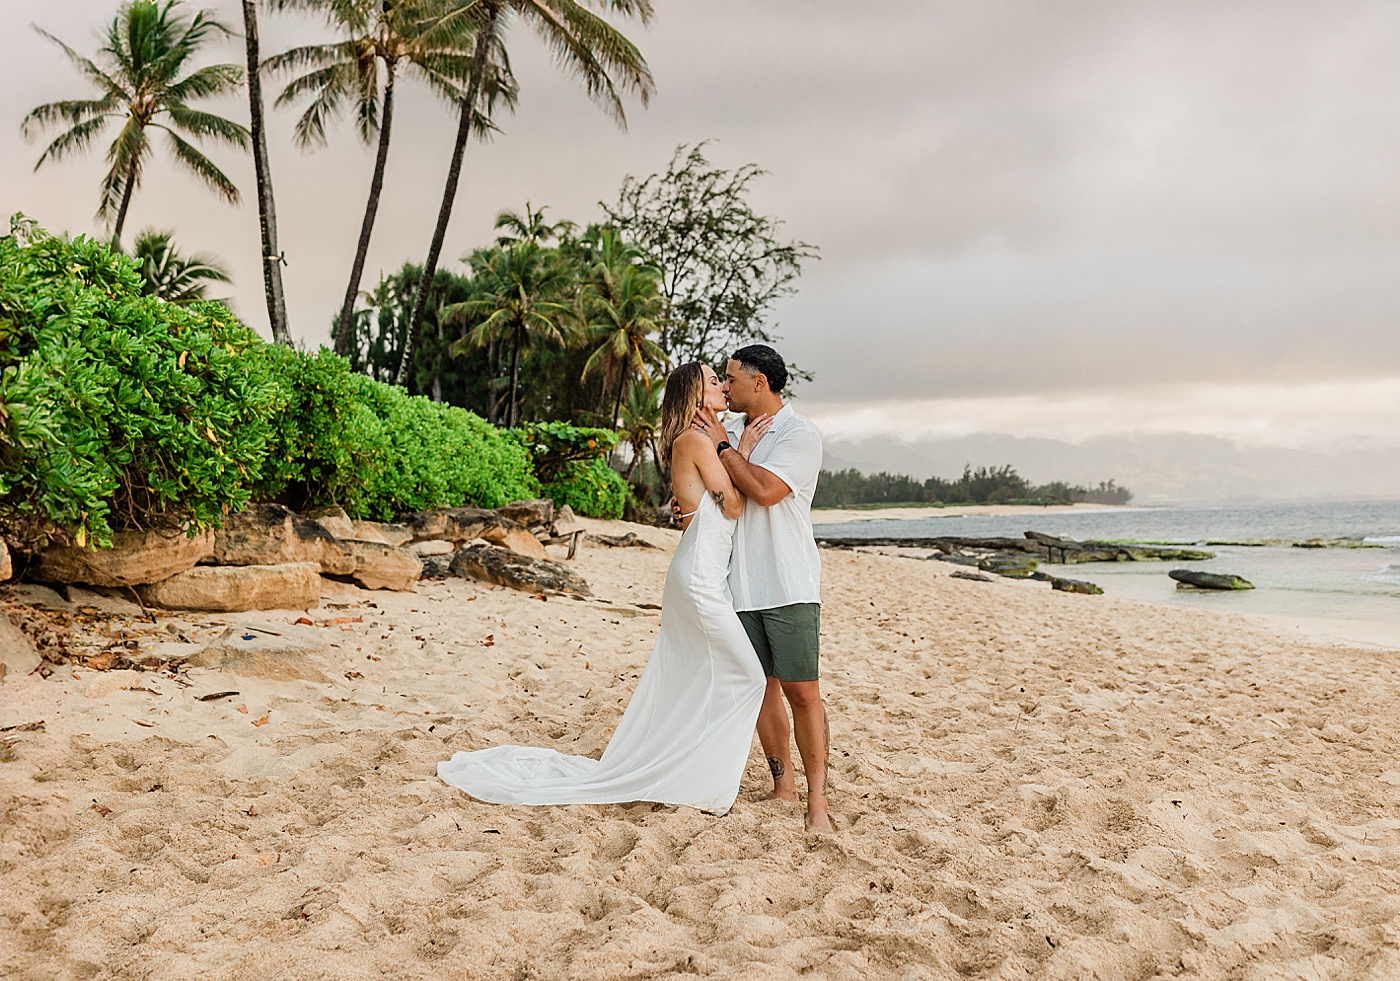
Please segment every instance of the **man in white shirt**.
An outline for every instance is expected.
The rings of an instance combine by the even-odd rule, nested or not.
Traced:
[[[714,441],[730,478],[747,499],[736,530],[729,580],[735,606],[769,680],[756,728],[774,779],[773,798],[797,800],[789,741],[794,733],[808,784],[807,827],[820,832],[832,830],[825,797],[830,733],[819,687],[820,561],[810,521],[810,508],[822,462],[822,436],[816,426],[783,403],[781,393],[787,381],[787,368],[778,353],[766,345],[751,345],[736,351],[727,366],[724,390],[730,409],[747,417],[727,433],[712,410],[702,411],[698,424]],[[783,697],[792,708],[791,722]]]

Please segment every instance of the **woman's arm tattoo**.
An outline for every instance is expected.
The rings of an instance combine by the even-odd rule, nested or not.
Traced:
[[[724,507],[725,499],[725,494],[721,491],[711,491],[711,497],[721,509]]]

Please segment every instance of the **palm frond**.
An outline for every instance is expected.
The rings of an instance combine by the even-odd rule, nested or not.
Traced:
[[[235,204],[239,202],[239,192],[228,176],[194,146],[183,139],[171,129],[159,124],[151,124],[153,128],[161,129],[166,133],[171,152],[177,161],[209,187],[218,193],[230,203]]]
[[[63,123],[77,125],[95,116],[108,114],[119,106],[116,102],[108,98],[96,100],[68,100],[41,105],[30,111],[21,122],[21,133],[26,139],[30,139],[43,129]]]
[[[99,116],[79,123],[53,140],[41,155],[35,166],[36,171],[47,161],[57,161],[70,154],[86,150],[104,127],[110,117],[106,116]]]
[[[307,68],[325,68],[355,59],[354,45],[349,40],[331,43],[296,47],[264,59],[259,67],[261,72],[271,74],[300,71]]]
[[[132,99],[132,94],[91,60],[79,54],[73,49],[55,36],[35,25],[31,25],[35,31],[61,48],[67,57],[91,80],[95,82],[110,96],[128,101]]]
[[[645,106],[656,88],[650,70],[637,48],[612,25],[573,0],[528,0],[521,4],[523,13],[530,17],[557,64],[581,80],[588,95],[622,126],[626,125],[625,110],[618,89],[636,93]]]
[[[215,114],[191,109],[183,105],[171,105],[166,108],[171,122],[182,130],[198,138],[210,137],[241,148],[246,148],[251,138],[250,132],[242,125]]]
[[[189,75],[167,87],[165,97],[167,101],[181,103],[197,98],[209,97],[218,95],[242,85],[245,73],[243,67],[233,64],[216,64],[197,69]]]

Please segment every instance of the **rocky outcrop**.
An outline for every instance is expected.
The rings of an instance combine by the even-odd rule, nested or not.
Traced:
[[[322,573],[330,575],[351,575],[355,570],[355,557],[347,544],[339,540],[319,521],[303,517],[278,504],[253,504],[242,511],[225,517],[223,527],[215,532],[214,560],[218,565],[237,566],[254,566],[309,562],[317,564]]]
[[[1256,588],[1249,581],[1237,575],[1206,572],[1184,569],[1174,569],[1167,574],[1178,583],[1177,589],[1201,589],[1223,591],[1250,590]]]
[[[1037,570],[1038,562],[1034,557],[1023,553],[1007,552],[998,552],[978,560],[977,567],[983,571],[1013,578],[1027,578]]]
[[[994,582],[995,580],[991,577],[982,573],[969,570],[958,570],[950,573],[949,578],[980,582]]]
[[[320,605],[321,587],[320,568],[312,562],[261,566],[201,566],[175,575],[160,582],[139,587],[138,592],[146,605],[164,609],[227,612],[276,609],[299,610],[313,609]]]
[[[515,524],[516,526],[503,528],[503,534],[491,541],[524,557],[547,560],[551,558],[539,538],[523,527]]]
[[[533,499],[513,502],[497,509],[498,514],[524,528],[538,537],[551,537],[554,533],[554,521],[555,513],[554,502],[549,499]]]
[[[846,548],[885,546],[924,548],[936,549],[945,556],[961,556],[981,559],[992,553],[1021,552],[1048,563],[1077,564],[1089,562],[1158,561],[1203,561],[1216,557],[1213,552],[1181,546],[1165,546],[1095,541],[1080,541],[1028,531],[1023,538],[973,538],[953,536],[926,538],[818,538],[818,544],[825,547]]]
[[[530,592],[561,593],[585,596],[592,594],[586,582],[561,563],[548,560],[531,559],[502,548],[489,545],[469,545],[457,552],[449,567],[453,574],[464,578],[488,582]]]
[[[392,525],[379,521],[354,521],[354,541],[359,542],[377,542],[381,544],[390,544],[398,550],[413,541],[413,534],[407,525]]]
[[[114,532],[112,548],[92,550],[74,546],[52,545],[40,552],[28,570],[29,577],[42,582],[110,587],[124,587],[155,583],[192,568],[213,554],[215,542],[213,533],[205,532],[192,537],[181,530],[144,530]]]
[[[407,548],[409,552],[423,559],[431,556],[450,555],[456,551],[454,544],[445,540],[429,540],[411,543]]]
[[[423,565],[420,559],[406,550],[368,542],[353,541],[344,543],[354,558],[354,566],[351,576],[358,585],[370,590],[385,589],[399,591],[412,591],[416,582],[421,577]]]
[[[1072,593],[1092,595],[1102,595],[1103,591],[1101,587],[1091,582],[1055,577],[1048,577],[1053,590]]]
[[[555,537],[560,537],[569,535],[576,531],[582,530],[582,526],[569,505],[566,504],[558,508],[555,512],[553,520],[553,529]]]
[[[337,539],[344,540],[356,540],[356,532],[354,524],[342,507],[327,507],[313,509],[302,513],[301,518],[318,522],[328,532]]]
[[[25,676],[39,667],[42,658],[34,644],[26,634],[3,613],[0,613],[0,682]]]
[[[478,508],[465,507],[427,511],[411,516],[406,523],[414,541],[438,539],[461,543],[485,537],[487,533],[501,526],[502,518],[494,511]]]
[[[13,577],[13,568],[11,556],[7,544],[2,540],[0,540],[0,582],[6,582]]]

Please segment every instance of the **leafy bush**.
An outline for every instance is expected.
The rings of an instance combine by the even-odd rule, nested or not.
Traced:
[[[626,481],[601,458],[587,461],[575,461],[565,464],[553,481],[544,485],[541,492],[558,506],[569,505],[576,513],[598,518],[617,519],[622,517],[630,496]]]
[[[556,422],[528,422],[512,432],[530,452],[535,473],[541,481],[548,483],[559,479],[570,463],[598,459],[611,452],[618,444],[619,434],[611,429],[577,427],[568,423]]]
[[[0,242],[0,534],[26,548],[51,537],[104,546],[114,529],[175,523],[205,528],[255,498],[286,496],[308,504],[340,504],[355,517],[387,518],[403,511],[468,504],[492,507],[539,493],[527,446],[466,410],[432,402],[353,373],[347,361],[327,352],[308,356],[263,342],[220,304],[199,303],[183,308],[140,293],[141,280],[130,260],[87,238],[57,239],[20,220]]]
[[[0,243],[0,446],[5,477],[0,481],[0,522],[13,540],[32,542],[57,534],[81,543],[105,544],[114,527],[140,527],[170,521],[205,527],[246,503],[266,457],[270,418],[280,411],[283,388],[247,353],[263,343],[219,304],[200,303],[181,308],[139,294],[141,280],[130,260],[83,236],[71,241],[50,236],[21,221]]]

